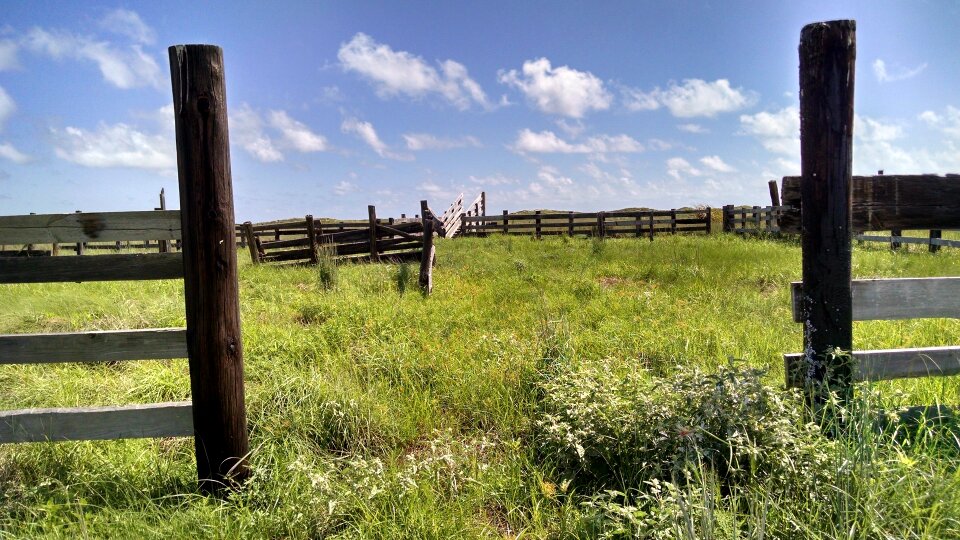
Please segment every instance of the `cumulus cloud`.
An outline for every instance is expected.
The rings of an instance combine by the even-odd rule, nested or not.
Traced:
[[[273,141],[266,133],[264,129],[264,122],[259,113],[252,109],[248,104],[244,103],[241,107],[230,114],[231,137],[235,143],[239,144],[245,151],[259,161],[266,163],[282,161],[285,157],[276,147]]]
[[[613,98],[605,88],[603,82],[591,73],[579,71],[566,66],[553,68],[549,60],[545,58],[523,62],[522,73],[515,70],[505,72],[501,71],[499,75],[500,82],[516,88],[521,91],[534,106],[544,113],[565,116],[573,118],[581,118],[592,110],[605,110],[609,108]]]
[[[2,158],[17,164],[24,164],[32,160],[29,156],[21,152],[9,143],[0,143],[0,158]]]
[[[125,123],[108,124],[102,123],[94,131],[73,127],[51,130],[55,145],[55,153],[60,158],[86,167],[101,168],[122,167],[155,170],[174,170],[176,166],[175,142],[169,133],[147,133]]]
[[[411,160],[413,157],[405,154],[397,154],[390,150],[389,146],[380,139],[373,125],[369,122],[361,121],[355,118],[348,118],[343,121],[341,125],[341,131],[348,134],[353,134],[364,142],[380,156],[386,158],[400,160]]]
[[[357,188],[356,184],[343,180],[336,184],[333,188],[334,193],[339,196],[343,196],[356,190]]]
[[[95,62],[105,81],[117,87],[123,89],[151,86],[159,89],[162,85],[160,69],[154,58],[144,52],[140,44],[135,44],[122,48],[104,41],[98,41],[90,37],[78,36],[62,31],[49,31],[36,27],[28,32],[23,40],[24,47],[35,53],[47,55],[55,59],[70,59]]]
[[[19,67],[17,56],[18,46],[13,40],[0,40],[0,72],[7,70],[11,70]]]
[[[425,133],[408,133],[403,135],[408,150],[416,151],[429,150],[441,150],[470,147],[481,147],[480,140],[472,136],[466,136],[454,139],[437,137],[433,135]]]
[[[892,82],[909,79],[918,75],[926,69],[927,64],[923,63],[913,68],[908,68],[894,64],[889,70],[884,60],[880,59],[876,59],[872,65],[874,74],[877,80],[882,83],[887,82]]]
[[[800,127],[799,110],[796,106],[789,106],[778,111],[770,112],[764,111],[751,115],[741,115],[739,119],[742,133],[751,135],[758,139],[766,150],[775,153],[790,156],[799,162],[799,131]]]
[[[430,94],[438,94],[461,110],[469,108],[474,103],[484,107],[489,107],[486,95],[478,83],[469,77],[467,69],[461,64],[452,60],[438,62],[439,70],[420,57],[405,51],[395,51],[388,45],[379,43],[366,34],[357,33],[349,42],[342,44],[338,52],[338,58],[344,70],[355,72],[373,83],[382,98],[403,94],[417,99]]]
[[[705,166],[714,171],[722,173],[727,173],[736,171],[736,169],[726,163],[717,155],[705,156],[698,160]]]
[[[601,135],[588,138],[578,143],[571,143],[564,140],[551,131],[534,132],[528,129],[524,129],[519,132],[516,140],[512,146],[513,150],[518,153],[563,153],[567,154],[580,153],[594,153],[598,154],[611,153],[634,153],[644,151],[643,145],[639,142],[625,134],[615,135]]]
[[[13,113],[16,109],[16,105],[14,101],[4,89],[3,87],[0,87],[0,131],[2,131],[5,122]]]
[[[154,30],[147,25],[143,21],[137,13],[133,11],[122,9],[117,9],[107,14],[100,22],[100,26],[108,31],[125,36],[136,42],[144,44],[151,44],[155,42],[156,36]]]
[[[698,124],[692,123],[686,124],[680,124],[676,127],[681,131],[694,134],[702,134],[709,133],[708,129]]]
[[[679,180],[687,176],[701,176],[704,172],[692,166],[689,162],[682,158],[678,157],[674,157],[666,160],[667,173],[672,177]]]
[[[651,93],[629,88],[623,90],[623,99],[625,107],[632,111],[654,110],[662,106],[667,108],[673,116],[684,118],[693,117],[713,117],[720,113],[736,111],[754,103],[756,99],[754,95],[739,88],[732,88],[727,78],[709,82],[699,79],[687,79],[681,84],[671,83],[666,90],[655,88]]]
[[[937,129],[952,138],[960,138],[960,109],[952,106],[947,106],[942,114],[929,110],[923,112],[917,117],[930,127]]]
[[[286,144],[298,151],[303,153],[318,152],[328,150],[328,145],[326,139],[322,136],[313,132],[304,124],[290,117],[285,111],[279,110],[272,110],[269,115],[270,123],[272,127],[281,132],[282,137]]]

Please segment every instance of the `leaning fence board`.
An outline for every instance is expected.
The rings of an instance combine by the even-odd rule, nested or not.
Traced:
[[[132,438],[181,437],[194,435],[191,402],[169,402],[145,405],[13,410],[0,412],[0,443],[125,439]]]
[[[79,257],[0,258],[0,283],[82,282],[91,281],[106,281],[172,279],[183,277],[182,253],[150,253],[140,254],[104,255]]]
[[[960,277],[942,277],[938,278],[901,278],[852,280],[853,320],[857,321],[872,320],[892,320],[916,318],[960,318]],[[804,321],[800,312],[802,289],[802,282],[792,282],[793,317],[795,322]]]
[[[181,239],[181,220],[179,211],[171,211],[152,211],[52,214],[9,216],[0,216],[0,244],[61,243],[104,241],[171,240]]]
[[[855,381],[878,381],[905,378],[914,378],[932,376],[948,376],[960,374],[960,346],[853,351],[853,357],[855,364],[853,376]],[[803,379],[794,374],[804,355],[798,353],[784,355],[788,386],[798,386]]]
[[[69,362],[86,362],[183,358],[187,357],[185,328],[165,328],[159,329],[85,332],[46,334],[22,334],[0,335],[0,364],[31,364]]]

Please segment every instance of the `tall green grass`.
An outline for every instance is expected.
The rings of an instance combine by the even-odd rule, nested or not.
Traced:
[[[191,439],[5,445],[0,448],[0,538],[133,537],[144,538],[243,537],[340,538],[575,537],[659,534],[663,537],[743,537],[784,534],[800,538],[960,538],[960,477],[950,429],[875,436],[869,414],[850,412],[862,425],[835,442],[807,433],[802,441],[822,450],[829,466],[809,473],[815,488],[786,490],[762,474],[726,487],[710,466],[688,467],[683,479],[661,477],[658,484],[620,484],[615,495],[574,483],[535,437],[547,403],[583,402],[601,416],[631,409],[629,399],[614,410],[601,385],[594,396],[572,395],[600,380],[586,375],[552,387],[545,378],[576,366],[592,366],[617,381],[636,380],[657,387],[693,372],[710,373],[725,369],[762,369],[757,385],[783,386],[782,353],[801,350],[801,332],[790,316],[789,283],[800,278],[800,249],[790,241],[713,235],[623,239],[492,237],[439,241],[433,295],[408,294],[416,272],[397,265],[377,264],[287,268],[241,265],[240,286],[253,477],[245,489],[222,501],[196,495]],[[172,281],[115,283],[8,285],[0,288],[0,332],[12,333],[183,326],[182,284]],[[0,366],[0,409],[184,400],[189,398],[189,379],[184,359],[100,365]],[[896,253],[871,244],[855,250],[855,277],[960,275],[960,256],[947,248],[934,256],[915,249]],[[855,345],[861,349],[958,344],[960,320],[855,323]],[[956,404],[960,382],[957,377],[882,383],[860,391],[862,410],[932,403]]]

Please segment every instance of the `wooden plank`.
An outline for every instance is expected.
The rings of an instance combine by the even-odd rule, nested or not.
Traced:
[[[261,248],[265,250],[274,249],[279,249],[295,247],[306,247],[310,246],[310,238],[305,236],[304,237],[284,240],[261,241]]]
[[[186,329],[178,328],[156,329],[40,334],[20,334],[0,335],[0,364],[34,364],[68,362],[89,362],[179,358],[187,358]]]
[[[177,240],[181,238],[180,211],[134,211],[124,212],[50,214],[12,216],[0,216],[0,244],[55,243],[101,241]]]
[[[960,346],[853,351],[854,362],[853,379],[857,381],[875,381],[933,376],[950,376],[960,374]],[[796,387],[802,384],[802,378],[795,373],[803,354],[798,353],[784,355],[786,373],[794,375],[787,378],[788,385]]]
[[[301,260],[310,260],[312,256],[313,250],[309,248],[305,248],[303,249],[284,250],[265,254],[261,257],[261,262],[277,262]]]
[[[877,176],[853,176],[852,197],[853,230],[857,232],[875,230],[908,229],[941,229],[960,228],[960,175],[877,175]],[[790,232],[799,232],[799,219],[801,208],[799,197],[800,181],[798,177],[783,177],[781,191],[784,205],[793,206],[793,210],[785,213],[781,219],[781,226]]]
[[[874,320],[893,320],[917,318],[960,318],[960,277],[943,277],[939,278],[900,278],[852,280],[853,317],[855,321]],[[791,282],[794,322],[803,322],[799,307],[802,294],[802,282]]]
[[[165,437],[185,437],[194,435],[191,402],[168,402],[145,405],[12,410],[0,412],[0,443],[44,442]]]
[[[381,225],[377,225],[376,228],[378,232],[378,235],[389,236],[399,236],[410,240],[419,241],[421,240],[421,237],[403,231],[393,227],[385,226]]]
[[[0,258],[0,283],[80,282],[167,279],[183,278],[183,253],[148,253],[141,254],[99,255],[95,256],[71,257]]]
[[[960,247],[960,241],[954,240],[950,240],[934,237],[927,238],[905,237],[896,237],[897,241],[902,243],[926,245],[937,246]],[[865,235],[858,235],[853,238],[860,241],[868,241],[889,243],[893,241],[893,237],[887,236]]]

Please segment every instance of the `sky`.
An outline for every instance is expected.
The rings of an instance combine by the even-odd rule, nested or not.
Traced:
[[[440,212],[460,193],[469,201],[486,190],[489,214],[507,209],[610,210],[628,207],[669,208],[694,205],[769,204],[767,181],[799,173],[798,46],[801,27],[811,22],[851,18],[857,21],[854,151],[854,174],[960,173],[960,1],[785,1],[423,2],[57,2],[0,0],[0,215],[154,209],[163,187],[170,208],[179,206],[167,46],[190,43],[215,44],[224,50],[236,220],[258,221],[302,216],[364,218],[367,204],[375,204],[380,217],[418,214],[421,198]]]

